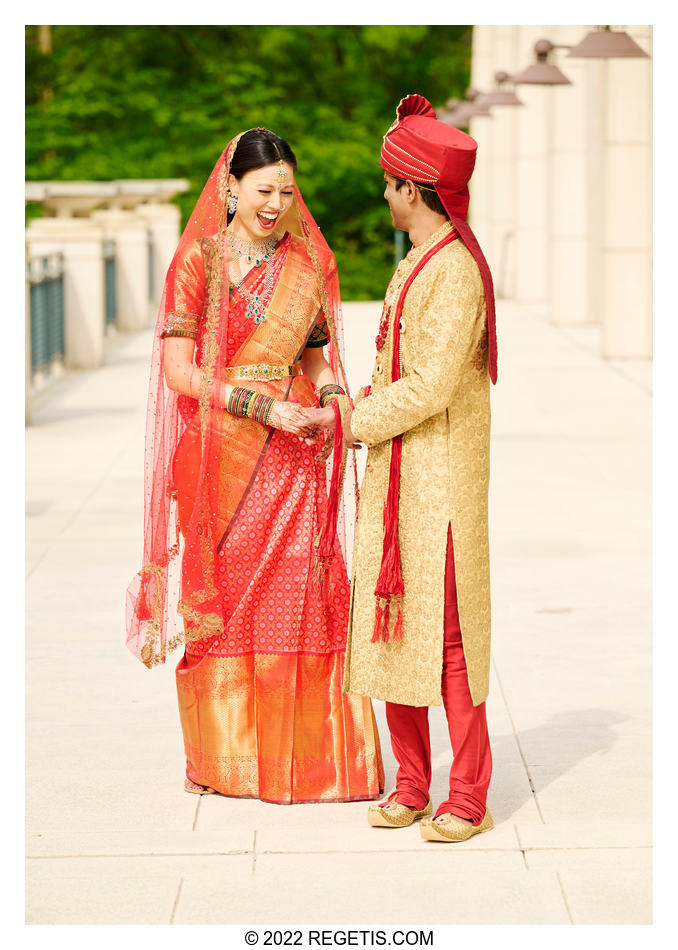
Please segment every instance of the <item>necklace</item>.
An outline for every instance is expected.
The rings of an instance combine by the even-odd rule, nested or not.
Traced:
[[[235,286],[235,290],[245,296],[247,300],[245,316],[258,324],[265,320],[265,310],[263,302],[268,296],[272,287],[274,258],[278,240],[274,237],[262,242],[245,241],[228,232],[229,245],[239,255],[241,260],[244,258],[255,267],[265,262],[266,266],[264,281],[260,293],[253,292],[245,284],[249,271],[245,274]]]
[[[241,259],[245,258],[248,263],[253,263],[255,267],[261,263],[269,261],[273,257],[278,241],[277,236],[273,235],[268,239],[261,241],[254,241],[240,238],[236,235],[229,231],[228,234],[228,239],[230,247]]]

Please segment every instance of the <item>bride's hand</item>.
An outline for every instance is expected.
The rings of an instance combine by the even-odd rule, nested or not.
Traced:
[[[334,410],[330,405],[324,408],[310,409],[306,409],[305,420],[307,429],[313,432],[319,430],[330,430],[334,428],[335,422]]]
[[[307,425],[304,408],[297,404],[277,400],[274,404],[269,414],[268,420],[268,424],[274,428],[293,433],[300,436],[305,435],[305,429]]]

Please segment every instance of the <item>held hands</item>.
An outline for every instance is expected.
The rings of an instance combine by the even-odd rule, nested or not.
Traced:
[[[328,436],[328,441],[334,427],[335,421],[334,411],[331,405],[323,408],[306,410],[306,420],[307,426],[306,430],[303,434],[306,442],[310,444],[318,433],[326,432]],[[344,443],[348,448],[359,449],[363,446],[356,441],[354,436],[350,429],[350,420],[347,425],[345,421],[343,433]]]
[[[330,432],[333,430],[335,423],[334,411],[330,405],[323,408],[310,408],[305,411],[306,415],[305,419],[306,427],[305,436],[310,436],[318,432],[318,430],[323,430]]]
[[[268,424],[275,428],[295,434],[308,445],[317,445],[319,441],[323,446],[322,451],[328,455],[332,447],[331,437],[335,422],[334,410],[329,406],[322,408],[304,408],[297,404],[281,401],[275,401],[268,418]],[[349,427],[349,431],[344,431],[344,440],[346,445],[351,448],[358,449],[362,447],[355,439]]]
[[[270,412],[268,419],[268,424],[272,427],[293,433],[301,437],[305,437],[307,428],[306,417],[307,410],[297,404],[278,400],[274,404]]]

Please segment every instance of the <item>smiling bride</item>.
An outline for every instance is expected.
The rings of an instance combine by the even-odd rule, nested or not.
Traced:
[[[186,757],[185,791],[257,798],[276,803],[373,799],[384,789],[378,736],[370,701],[342,693],[349,601],[342,507],[329,511],[327,485],[329,443],[304,432],[305,411],[326,405],[348,389],[342,363],[342,329],[335,259],[294,183],[298,163],[288,143],[266,129],[252,129],[234,138],[217,162],[184,231],[167,276],[154,341],[146,434],[144,564],[127,591],[128,646],[149,668],[164,661],[172,648],[185,647],[176,678]],[[319,536],[324,554],[320,570]]]

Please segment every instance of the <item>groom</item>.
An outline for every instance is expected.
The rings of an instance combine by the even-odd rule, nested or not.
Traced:
[[[397,829],[419,820],[422,837],[441,842],[461,841],[494,826],[486,802],[492,764],[485,711],[490,661],[490,606],[487,508],[489,472],[490,380],[496,381],[496,348],[493,289],[489,269],[466,218],[476,147],[475,140],[437,120],[432,106],[421,96],[411,95],[400,101],[396,120],[385,135],[381,155],[387,200],[394,227],[408,231],[413,247],[397,268],[386,294],[371,385],[357,393],[354,410],[346,397],[339,396],[345,443],[364,442],[369,449],[359,505],[352,602],[344,686],[345,691],[385,700],[387,721],[398,767],[395,791],[383,802],[369,807],[369,824]],[[428,705],[439,705],[443,699],[453,754],[448,796],[432,816]],[[319,410],[308,421],[322,425],[332,424],[332,408]]]

